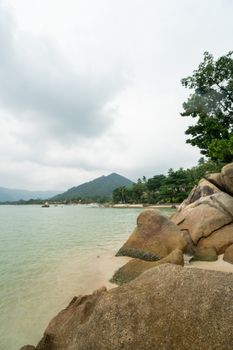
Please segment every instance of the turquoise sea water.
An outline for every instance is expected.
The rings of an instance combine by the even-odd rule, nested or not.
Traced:
[[[36,344],[40,338],[49,321],[61,308],[65,307],[72,297],[84,293],[88,293],[106,283],[114,270],[124,263],[123,258],[116,258],[114,255],[135,227],[137,216],[142,209],[127,209],[93,208],[75,205],[44,208],[37,206],[0,206],[0,350],[17,350],[24,344]]]

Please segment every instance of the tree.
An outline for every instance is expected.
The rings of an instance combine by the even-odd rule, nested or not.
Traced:
[[[145,201],[146,185],[147,184],[143,183],[141,179],[138,179],[137,183],[133,184],[133,185],[131,189],[132,201],[135,203],[141,203]]]
[[[233,136],[230,136],[229,140],[227,139],[217,140],[213,140],[210,145],[209,148],[209,153],[211,158],[214,159],[218,159],[221,161],[231,162],[233,158]]]
[[[149,191],[158,191],[159,189],[163,184],[166,178],[166,176],[164,175],[156,175],[154,176],[153,177],[153,178],[148,179],[147,183],[147,187]]]
[[[112,195],[114,203],[126,203],[128,202],[129,194],[129,190],[124,186],[120,187],[119,187],[114,190]]]
[[[233,51],[215,61],[211,53],[205,52],[203,62],[199,65],[198,69],[194,71],[192,76],[182,79],[182,85],[195,91],[189,97],[187,101],[183,103],[184,112],[180,114],[185,117],[190,116],[197,119],[196,123],[188,128],[185,133],[189,136],[186,142],[199,147],[202,154],[214,160],[219,159],[226,162],[233,159],[232,155],[223,150],[231,147],[232,142],[231,138],[233,134],[233,59],[232,57]]]

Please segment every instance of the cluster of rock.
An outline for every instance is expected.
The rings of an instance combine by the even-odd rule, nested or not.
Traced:
[[[116,255],[124,255],[135,258],[117,271],[113,276],[112,281],[119,284],[128,282],[146,270],[160,264],[168,262],[181,265],[184,263],[181,257],[181,253],[187,253],[193,256],[191,260],[199,260],[212,261],[217,260],[219,254],[225,253],[224,260],[233,263],[233,162],[223,167],[221,173],[217,174],[212,174],[201,180],[198,185],[194,187],[187,199],[181,204],[176,212],[172,215],[170,219],[164,216],[160,212],[153,210],[146,210],[140,214],[137,220],[137,227],[129,238]]]
[[[155,210],[146,210],[139,215],[136,229],[116,255],[126,255],[133,258],[115,273],[111,280],[121,285],[109,291],[104,287],[90,295],[75,297],[68,306],[57,315],[49,324],[42,339],[36,347],[26,346],[20,350],[123,350],[201,350],[233,350],[233,274],[214,271],[184,268],[184,253],[192,254],[194,260],[216,260],[219,254],[223,254],[226,261],[233,263],[233,162],[223,168],[220,174],[213,174],[201,180],[170,219]]]
[[[221,173],[217,174],[213,174],[200,181],[197,187],[194,188],[187,199],[182,204],[178,210],[172,218],[173,222],[178,225],[181,230],[188,233],[194,245],[201,248],[207,248],[211,247],[216,249],[217,254],[221,254],[225,252],[226,248],[233,243],[233,162],[223,167]]]

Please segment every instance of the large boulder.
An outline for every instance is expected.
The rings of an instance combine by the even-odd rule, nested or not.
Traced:
[[[225,188],[225,190],[228,194],[233,195],[233,163],[231,163],[224,166],[221,171],[222,180]]]
[[[233,264],[233,244],[229,246],[225,251],[223,258],[223,260],[232,264]]]
[[[216,186],[219,190],[224,191],[225,189],[223,182],[223,181],[221,173],[211,173],[213,174],[208,174],[206,177],[205,175],[205,179]]]
[[[183,251],[187,244],[186,240],[183,236],[181,230],[167,217],[161,214],[158,210],[144,210],[138,217],[137,220],[137,227],[129,238],[126,242],[120,249],[117,254],[117,256],[123,255],[141,259],[146,260],[152,261],[160,259],[166,256],[175,249],[179,249]]]
[[[188,196],[181,204],[178,209],[179,212],[184,209],[184,208],[190,204],[195,202],[200,199],[200,198],[209,196],[213,194],[218,193],[220,192],[219,188],[216,186],[211,182],[206,179],[201,179],[196,187],[195,185],[194,187]]]
[[[227,225],[212,233],[209,237],[205,238],[203,238],[198,242],[197,247],[201,248],[205,248],[214,247],[216,250],[218,255],[224,253],[227,247],[233,244],[233,223],[232,223],[228,225]]]
[[[214,271],[207,271],[199,269],[190,269],[168,264],[164,264],[145,272],[132,282],[108,291],[102,290],[92,295],[77,298],[64,310],[59,313],[50,323],[46,330],[43,338],[35,350],[117,350],[121,349],[128,350],[153,350],[157,349],[164,350],[197,350],[201,349],[210,350],[233,350],[233,288],[233,274]]]
[[[181,250],[177,249],[172,252],[166,257],[158,261],[144,261],[140,259],[133,259],[131,260],[116,271],[113,276],[111,280],[112,283],[115,283],[120,285],[128,282],[134,279],[147,270],[160,265],[162,264],[169,263],[184,266],[184,262],[183,253]]]
[[[195,246],[202,237],[207,237],[217,230],[229,224],[233,221],[233,198],[227,194],[218,190],[218,191],[211,195],[201,197],[189,204],[183,203],[176,213],[172,216],[171,220],[181,228],[179,229],[188,231]]]

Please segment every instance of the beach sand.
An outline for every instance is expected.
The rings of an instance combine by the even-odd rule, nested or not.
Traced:
[[[219,271],[233,273],[233,264],[228,263],[223,260],[223,254],[219,256],[217,261],[210,262],[204,261],[195,261],[190,263],[186,263],[185,266],[185,267],[192,268],[198,268],[202,269]]]

